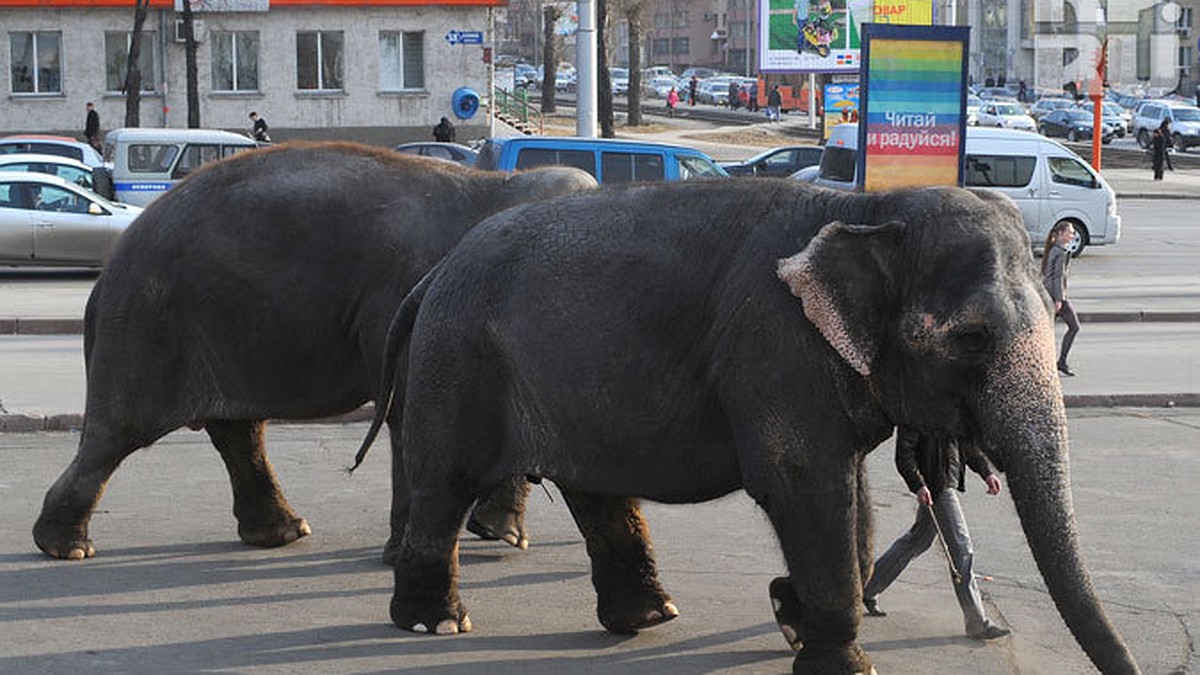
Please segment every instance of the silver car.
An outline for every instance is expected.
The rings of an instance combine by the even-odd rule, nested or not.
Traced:
[[[112,202],[67,180],[52,175],[29,172],[0,172],[0,266],[101,267],[106,262],[120,235],[142,212],[141,208]]]
[[[113,199],[113,189],[111,173],[108,169],[101,167],[94,168],[82,162],[61,155],[34,154],[18,153],[16,154],[0,154],[0,172],[14,171],[19,172],[35,172],[58,176],[109,199]]]

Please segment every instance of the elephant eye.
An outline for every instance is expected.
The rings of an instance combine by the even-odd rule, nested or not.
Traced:
[[[967,326],[954,331],[954,339],[961,353],[969,355],[982,355],[990,350],[992,343],[992,338],[987,328],[983,326]]]

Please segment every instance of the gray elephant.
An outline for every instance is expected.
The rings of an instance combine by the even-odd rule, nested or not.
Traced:
[[[265,419],[329,417],[358,408],[379,390],[380,362],[389,319],[402,297],[475,223],[516,203],[595,188],[595,179],[577,169],[555,168],[515,174],[477,171],[446,162],[404,156],[388,150],[347,143],[300,143],[245,153],[196,172],[152,204],[122,237],[88,300],[85,315],[86,409],[77,455],[47,493],[33,532],[37,546],[52,557],[78,559],[95,555],[87,526],[108,479],[125,457],[183,425],[205,429],[226,465],[233,489],[233,508],[242,541],[257,546],[280,546],[310,533],[310,527],[288,506],[264,448]],[[527,541],[521,521],[513,520],[527,489],[521,480],[497,492],[500,503],[474,529],[522,546]],[[402,533],[396,529],[383,554],[389,562]]]
[[[1078,542],[1068,478],[1067,434],[1048,299],[1036,274],[1020,213],[1006,198],[948,187],[869,195],[834,193],[787,181],[759,179],[609,190],[518,207],[480,224],[411,292],[394,319],[386,366],[394,369],[407,343],[400,471],[395,482],[411,485],[410,508],[390,608],[393,623],[407,631],[453,633],[471,629],[457,589],[457,532],[473,500],[515,474],[553,481],[561,490],[587,545],[600,622],[609,632],[631,632],[673,618],[678,612],[660,584],[637,498],[693,503],[743,488],[766,512],[777,534],[791,579],[774,598],[796,609],[790,627],[803,643],[792,664],[795,673],[868,673],[872,664],[857,642],[863,571],[861,462],[897,425],[980,438],[988,458],[1005,473],[1032,552],[1062,618],[1103,673],[1137,673],[1137,666],[1096,596]],[[383,421],[381,408],[361,454]]]

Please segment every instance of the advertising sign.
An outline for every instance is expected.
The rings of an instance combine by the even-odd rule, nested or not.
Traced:
[[[833,128],[839,124],[859,121],[859,85],[855,83],[832,83],[824,86],[824,124],[823,135],[825,139],[829,138]]]
[[[934,27],[876,24],[865,24],[862,46],[858,171],[861,189],[869,191],[928,185],[962,185],[965,148],[968,27]]]
[[[760,72],[857,72],[860,62],[861,25],[872,18],[873,0],[759,0],[759,25],[766,29],[759,31]]]
[[[918,25],[933,25],[933,0],[875,0],[873,15],[875,23]]]

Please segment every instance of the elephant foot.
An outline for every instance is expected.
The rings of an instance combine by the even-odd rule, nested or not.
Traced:
[[[466,525],[468,531],[485,540],[501,540],[520,550],[527,550],[529,543],[529,539],[525,530],[523,512],[516,513],[506,509],[502,510],[487,508],[485,504],[480,504],[471,514]]]
[[[239,523],[238,532],[242,541],[248,545],[266,548],[278,547],[289,544],[312,533],[311,528],[303,518],[293,515],[289,515],[283,519],[272,522],[257,524]]]
[[[635,634],[639,631],[667,622],[679,616],[679,610],[666,596],[655,595],[643,598],[642,602],[632,602],[615,607],[609,607],[598,612],[600,622],[608,632],[625,635]]]
[[[777,577],[769,583],[769,593],[775,618],[782,633],[790,648],[794,651],[800,651],[803,645],[801,625],[802,606],[788,577]]]
[[[838,649],[815,652],[810,648],[799,651],[793,662],[792,675],[875,675],[876,672],[870,659],[856,642]]]
[[[394,596],[390,605],[390,615],[394,624],[401,629],[416,633],[443,635],[452,635],[472,631],[472,624],[464,606],[459,602],[450,603],[444,606],[431,604],[423,606],[413,598],[404,600]]]
[[[87,536],[86,527],[72,526],[65,526],[51,521],[43,514],[38,519],[33,529],[33,534],[36,545],[47,555],[54,558],[68,560],[81,560],[96,556],[96,550],[91,540]]]

